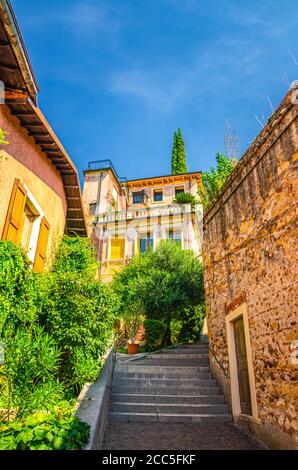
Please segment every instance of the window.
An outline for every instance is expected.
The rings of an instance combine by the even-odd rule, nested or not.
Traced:
[[[176,243],[181,244],[181,232],[178,230],[170,229],[168,233],[168,239],[171,240],[175,241]]]
[[[24,212],[24,219],[22,232],[21,237],[21,243],[23,248],[25,252],[28,252],[29,250],[31,236],[34,222],[38,216],[39,215],[27,199],[27,200]]]
[[[125,253],[125,239],[123,238],[115,238],[111,240],[111,246],[110,259],[124,259]]]
[[[139,192],[134,192],[133,195],[133,204],[143,204],[145,201],[145,195],[143,191]]]
[[[34,271],[39,272],[43,272],[45,262],[49,236],[50,226],[46,220],[35,207],[38,203],[33,203],[34,199],[32,195],[28,195],[28,191],[22,184],[18,178],[14,183],[3,232],[2,239],[11,241],[16,244],[21,244],[33,263]]]
[[[114,185],[113,187],[112,194],[115,201],[118,202],[118,192],[116,188],[115,187]]]
[[[96,205],[96,203],[91,203],[89,206],[90,215],[93,216],[97,215],[96,214],[97,203]]]
[[[143,254],[147,251],[148,248],[152,248],[153,246],[153,240],[150,233],[148,233],[140,236],[140,253]]]
[[[154,202],[159,202],[163,201],[163,191],[161,190],[154,190]]]
[[[184,189],[183,185],[182,187],[176,187],[175,190],[175,197],[177,197],[177,195],[185,192]]]

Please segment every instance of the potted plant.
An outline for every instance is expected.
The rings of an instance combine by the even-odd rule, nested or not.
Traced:
[[[123,319],[126,333],[128,350],[128,354],[135,354],[139,351],[140,343],[136,341],[136,337],[138,332],[140,328],[143,323],[144,319],[143,315],[140,312],[139,306],[135,304],[131,304],[129,310],[127,310]]]

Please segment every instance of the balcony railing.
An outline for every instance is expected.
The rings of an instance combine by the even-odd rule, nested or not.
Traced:
[[[173,204],[171,205],[166,205],[150,207],[141,208],[130,208],[126,210],[122,211],[118,211],[112,210],[111,211],[98,214],[95,223],[117,222],[138,219],[145,219],[151,217],[164,217],[178,215],[184,215],[193,213],[197,213],[199,217],[202,211],[200,206],[193,208],[189,205],[183,205]]]
[[[88,162],[88,170],[98,170],[111,169],[115,175],[120,185],[125,184],[127,183],[128,179],[125,177],[120,177],[117,172],[111,160],[109,159],[103,159],[105,160],[100,160]]]

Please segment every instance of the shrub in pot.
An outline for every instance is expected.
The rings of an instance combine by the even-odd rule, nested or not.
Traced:
[[[139,348],[139,343],[136,342],[136,336],[142,324],[143,324],[144,318],[140,310],[140,307],[138,303],[132,303],[129,307],[125,312],[123,319],[127,340],[128,350],[128,354],[134,354],[138,352]]]

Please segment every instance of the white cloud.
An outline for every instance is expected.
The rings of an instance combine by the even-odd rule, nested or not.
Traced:
[[[40,11],[36,16],[31,16],[28,18],[28,22],[36,27],[43,27],[46,25],[61,24],[72,32],[79,34],[93,34],[102,31],[111,34],[115,33],[119,30],[120,26],[119,18],[116,13],[107,8],[103,4],[99,5],[89,0],[72,1],[72,7],[62,7],[59,12],[58,10],[47,11],[43,15]]]
[[[115,94],[142,100],[148,107],[167,112],[192,103],[195,105],[204,93],[212,92],[213,97],[220,96],[229,92],[237,93],[241,96],[248,93],[250,89],[247,85],[251,82],[251,78],[264,51],[261,47],[253,47],[251,41],[244,39],[238,39],[228,36],[224,36],[212,42],[202,50],[194,51],[185,64],[185,56],[183,60],[183,66],[177,59],[177,64],[168,64],[164,62],[154,67],[145,63],[136,67],[135,64],[129,64],[126,68],[115,70],[109,74],[107,85],[108,91]]]

